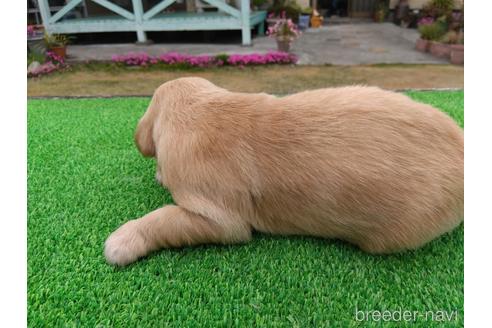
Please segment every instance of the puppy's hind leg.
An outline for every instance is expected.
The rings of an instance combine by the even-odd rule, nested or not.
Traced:
[[[219,223],[213,220],[189,211],[179,206],[169,205],[151,212],[139,219],[129,221],[112,233],[105,242],[104,254],[108,263],[121,266],[127,265],[152,252],[162,248],[171,248],[211,243],[220,243],[224,244],[249,241],[251,237],[251,228],[245,224],[231,224],[226,221]]]

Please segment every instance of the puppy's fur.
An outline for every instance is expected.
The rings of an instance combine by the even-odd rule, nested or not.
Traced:
[[[157,179],[170,190],[177,205],[164,206],[139,219],[128,222],[113,233],[106,242],[105,254],[109,264],[126,265],[156,249],[208,243],[235,243],[250,241],[252,230],[285,235],[308,235],[346,240],[371,253],[387,253],[416,248],[457,226],[463,219],[463,133],[453,120],[433,107],[413,101],[406,96],[372,87],[348,87],[308,91],[280,98],[265,94],[247,94],[230,92],[200,78],[183,78],[165,83],[157,89],[147,111],[138,124],[135,139],[141,154],[157,158]]]

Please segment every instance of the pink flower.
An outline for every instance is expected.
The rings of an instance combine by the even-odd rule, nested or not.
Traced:
[[[301,35],[297,26],[290,18],[287,19],[284,11],[282,13],[278,21],[272,26],[268,27],[266,35],[280,39],[282,39],[290,42]]]
[[[47,61],[36,68],[29,72],[28,73],[28,77],[37,77],[43,75],[68,67],[64,62],[64,59],[61,57],[52,52],[47,52]]]
[[[252,54],[232,54],[224,57],[224,55],[219,56],[201,55],[191,55],[172,52],[167,53],[154,57],[141,53],[131,53],[124,55],[116,55],[112,56],[112,62],[119,63],[128,66],[145,66],[160,63],[171,66],[181,65],[204,68],[208,67],[229,65],[241,67],[253,65],[276,64],[289,64],[296,63],[298,57],[287,53],[271,51],[265,54],[254,53]]]
[[[35,34],[35,30],[33,25],[28,25],[27,28],[27,36],[34,36]]]
[[[418,22],[418,24],[419,26],[424,25],[430,25],[434,23],[434,18],[432,17],[425,17],[421,18]]]

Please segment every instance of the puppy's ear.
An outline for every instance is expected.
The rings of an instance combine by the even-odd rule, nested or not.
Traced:
[[[155,146],[153,138],[153,130],[154,124],[153,115],[149,115],[146,113],[139,122],[136,130],[135,137],[135,142],[139,150],[143,156],[148,157],[155,157]]]

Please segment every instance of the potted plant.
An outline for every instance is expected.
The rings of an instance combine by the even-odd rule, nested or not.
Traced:
[[[280,18],[281,20],[280,16],[285,16],[297,24],[299,16],[302,10],[295,0],[274,0],[272,6],[270,6],[268,10],[269,14],[267,19],[267,23],[271,26],[275,25]]]
[[[376,7],[375,12],[374,10],[373,20],[378,23],[381,23],[385,21],[387,14],[389,10],[389,4],[387,0],[379,0]]]
[[[44,41],[44,29],[42,26],[38,25],[28,25],[27,28],[27,40],[28,52],[44,55],[46,51],[46,45]]]
[[[69,38],[65,35],[61,34],[45,34],[45,38],[44,38],[48,49],[50,50],[62,58],[66,58],[66,47],[69,42]]]
[[[323,15],[322,17],[317,10],[313,10],[313,14],[312,12],[310,23],[311,21],[311,26],[314,28],[318,28],[322,26],[323,19]]]
[[[296,25],[291,19],[286,17],[285,13],[283,13],[275,24],[275,25],[269,27],[267,31],[267,35],[276,39],[277,43],[278,50],[284,52],[289,52],[291,43],[298,37],[299,37],[300,33]]]
[[[455,0],[432,0],[422,7],[422,12],[424,16],[429,16],[435,18],[445,16],[449,19],[451,18],[450,16],[452,12],[454,5]]]
[[[418,30],[420,34],[419,38],[416,42],[416,49],[420,51],[427,52],[429,49],[430,44],[430,40],[439,38],[441,33],[441,28],[438,26],[434,26],[434,19],[431,17],[424,17],[419,20],[418,25]]]
[[[450,59],[452,64],[460,65],[464,64],[464,8],[462,4],[461,12],[451,14],[453,19],[451,24],[451,28],[457,31],[458,35],[456,44],[452,44],[451,47]]]
[[[448,46],[447,49],[447,55],[450,59],[452,64],[463,64],[464,56],[464,39],[463,34],[452,30],[447,32],[441,40],[442,43]]]
[[[445,16],[439,18],[436,22],[431,25],[434,29],[432,37],[430,40],[429,51],[434,56],[442,58],[449,58],[450,54],[450,48],[449,43],[448,39],[453,37],[448,33],[448,27],[447,22]]]
[[[433,22],[430,18],[425,24],[420,24],[419,28],[420,36],[420,40],[417,41],[416,48],[422,51],[429,51],[433,54],[440,57],[445,57],[445,54],[447,46],[442,46],[440,39],[446,34],[447,30],[447,26],[441,18]]]
[[[430,44],[429,48],[429,52],[433,55],[440,58],[449,58],[450,56],[451,50],[450,45],[442,42],[436,41],[432,41]]]

